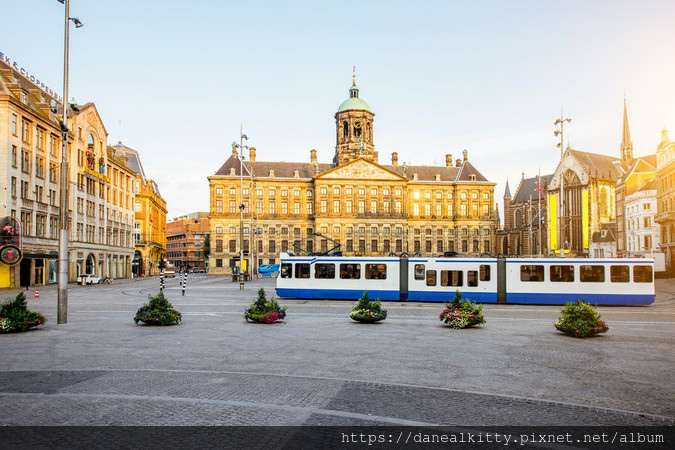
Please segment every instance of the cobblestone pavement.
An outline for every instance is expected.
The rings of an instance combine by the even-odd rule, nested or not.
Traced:
[[[113,285],[73,286],[69,289],[68,324],[56,325],[56,286],[41,287],[38,299],[33,299],[34,288],[26,292],[30,308],[44,313],[48,319],[46,326],[25,333],[0,335],[0,425],[449,425],[675,425],[673,345],[675,341],[675,280],[657,280],[657,303],[647,307],[599,307],[611,330],[605,335],[583,340],[568,337],[554,330],[559,306],[485,305],[485,326],[457,331],[444,327],[438,320],[441,304],[387,303],[388,319],[380,324],[358,324],[347,317],[354,302],[281,300],[288,307],[286,323],[271,325],[245,323],[242,310],[254,301],[260,286],[273,296],[274,280],[265,279],[247,283],[243,292],[226,278],[191,275],[185,296],[181,296],[179,278],[167,280],[165,294],[184,318],[181,326],[155,327],[134,324],[132,318],[147,296],[158,291],[158,278],[116,281]],[[1,289],[0,298],[12,297],[17,290]]]

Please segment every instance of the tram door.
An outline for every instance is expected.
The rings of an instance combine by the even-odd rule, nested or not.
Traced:
[[[400,301],[408,301],[408,273],[409,263],[407,255],[402,255],[400,259],[399,278],[400,276],[399,297]]]
[[[506,259],[503,257],[498,257],[497,262],[497,303],[506,303]]]

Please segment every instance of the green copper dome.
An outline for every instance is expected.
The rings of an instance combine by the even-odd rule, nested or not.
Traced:
[[[369,107],[368,103],[358,97],[358,89],[354,83],[350,89],[350,98],[341,103],[338,110],[338,113],[343,111],[352,110],[364,110],[372,112]]]

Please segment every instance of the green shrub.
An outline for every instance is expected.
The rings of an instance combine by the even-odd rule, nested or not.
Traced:
[[[367,291],[364,291],[362,296],[349,314],[352,319],[359,317],[369,318],[383,320],[387,317],[387,311],[382,309],[382,305],[380,299],[372,300],[369,299]]]
[[[458,289],[453,300],[444,303],[445,309],[439,314],[439,319],[446,324],[455,329],[466,328],[485,323],[485,320],[482,311],[484,305],[478,305],[474,302],[462,300],[462,294]]]
[[[561,309],[562,316],[553,324],[558,330],[575,337],[583,338],[606,332],[610,329],[605,322],[600,319],[601,315],[597,313],[596,307],[586,303],[582,298],[573,303],[566,303]]]
[[[137,325],[139,321],[151,325],[169,325],[180,324],[182,317],[181,313],[173,309],[172,305],[165,297],[162,291],[158,294],[154,296],[148,294],[149,302],[143,305],[137,312],[134,318],[134,321]]]
[[[40,325],[44,325],[47,320],[45,316],[40,313],[28,310],[25,296],[23,292],[19,292],[15,298],[7,301],[0,306],[0,332],[4,333],[25,331],[30,328]]]
[[[267,301],[265,291],[262,287],[258,291],[258,299],[245,310],[244,316],[247,322],[252,321],[266,323],[274,323],[285,318],[286,316],[286,307],[281,307],[274,298]]]

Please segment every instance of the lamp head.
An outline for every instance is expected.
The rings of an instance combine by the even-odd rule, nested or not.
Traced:
[[[556,122],[555,120],[554,125],[557,125],[561,123],[561,120],[560,119],[556,119]]]
[[[555,136],[557,136],[561,133],[560,132],[559,130],[555,130],[554,133]]]
[[[247,140],[248,140],[248,139],[247,135],[243,134],[241,136],[242,139]]]
[[[80,28],[84,25],[83,24],[78,18],[70,18],[71,22],[72,20],[76,27],[76,28]]]
[[[565,119],[568,123],[571,122],[571,118],[566,118],[568,119]]]

